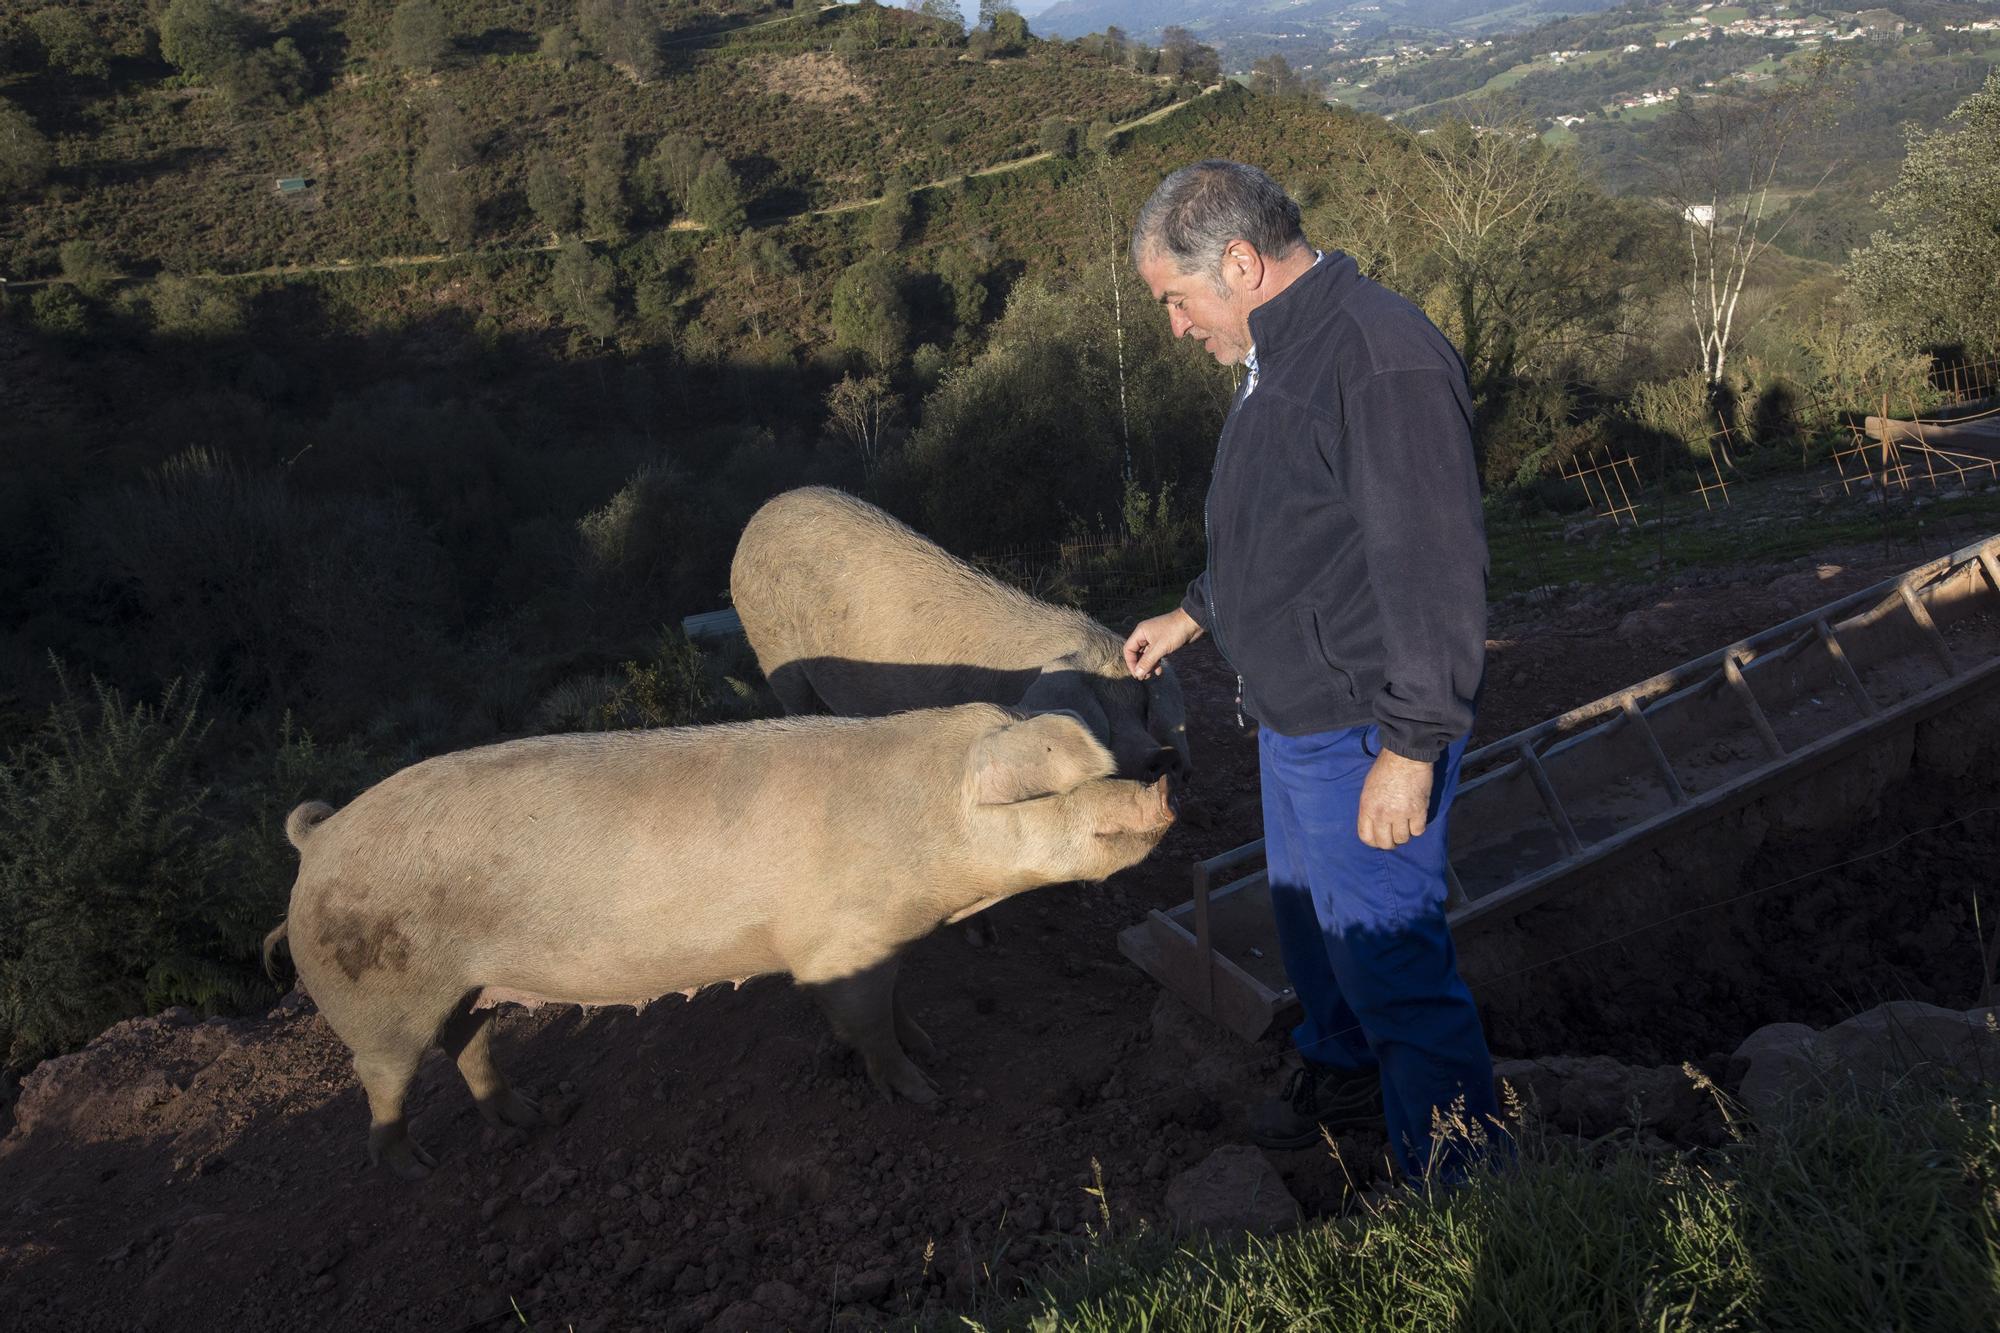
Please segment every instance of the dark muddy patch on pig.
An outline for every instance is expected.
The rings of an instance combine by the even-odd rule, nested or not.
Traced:
[[[364,973],[374,971],[405,972],[410,962],[409,939],[402,929],[404,914],[381,916],[337,909],[323,909],[318,935],[350,981],[358,981]]]

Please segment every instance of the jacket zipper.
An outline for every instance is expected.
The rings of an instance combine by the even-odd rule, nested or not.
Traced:
[[[1209,492],[1204,498],[1204,534],[1209,580],[1209,607],[1218,651],[1228,660],[1226,640],[1223,634],[1215,565],[1211,507],[1214,484],[1213,480]],[[1220,477],[1230,431],[1235,416],[1248,396],[1247,391],[1233,405],[1219,440],[1214,475]],[[1238,731],[1247,730],[1243,713],[1243,680],[1240,672],[1236,674],[1235,712]]]

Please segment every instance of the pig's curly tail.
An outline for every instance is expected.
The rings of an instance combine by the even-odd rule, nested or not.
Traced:
[[[299,805],[288,815],[285,825],[286,836],[295,848],[303,850],[308,836],[316,826],[334,813],[333,807],[323,801],[311,801]]]

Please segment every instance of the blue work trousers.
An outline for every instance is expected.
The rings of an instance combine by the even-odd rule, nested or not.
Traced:
[[[1433,1141],[1433,1112],[1450,1115],[1461,1097],[1464,1115],[1490,1136],[1501,1136],[1490,1056],[1474,1001],[1460,975],[1445,915],[1446,819],[1466,741],[1455,742],[1436,763],[1426,832],[1392,851],[1377,850],[1361,842],[1356,826],[1363,783],[1379,751],[1379,730],[1369,726],[1291,737],[1259,728],[1260,775],[1270,890],[1283,961],[1306,1016],[1291,1034],[1304,1059],[1314,1064],[1355,1071],[1379,1069],[1390,1145],[1409,1180],[1435,1173],[1450,1181],[1464,1177],[1466,1149],[1462,1140]]]

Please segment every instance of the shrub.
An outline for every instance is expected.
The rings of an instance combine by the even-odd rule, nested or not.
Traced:
[[[58,699],[29,739],[0,759],[0,1061],[13,1068],[83,1044],[113,1021],[178,1003],[212,1010],[250,1003],[269,992],[256,963],[261,937],[281,913],[292,855],[281,830],[286,812],[307,797],[346,798],[373,776],[377,766],[351,747],[323,748],[285,722],[268,753],[268,768],[238,775],[221,802],[199,776],[208,729],[198,684],[170,683],[155,704],[132,703],[93,678],[89,697],[81,697],[63,678]]]
[[[427,71],[441,63],[451,46],[452,36],[445,16],[433,0],[404,0],[394,9],[390,24],[390,53],[394,62],[405,69]]]
[[[63,242],[58,251],[63,277],[87,297],[98,299],[104,296],[117,275],[113,266],[102,258],[93,244],[83,239]]]
[[[149,301],[156,332],[169,337],[194,340],[220,340],[241,335],[247,322],[247,312],[241,299],[231,291],[191,278],[167,273],[150,286]]]
[[[227,698],[246,707],[314,707],[310,716],[359,724],[422,677],[448,606],[436,544],[421,531],[407,503],[351,498],[316,500],[297,495],[284,473],[249,470],[205,449],[177,454],[141,484],[101,493],[78,503],[65,524],[62,583],[85,615],[116,616],[120,633],[104,657],[119,659],[122,679],[142,678],[160,662],[176,662],[200,672]]]
[[[42,48],[49,69],[84,77],[103,78],[108,74],[108,52],[102,40],[83,18],[71,8],[47,7],[28,16],[27,24]]]
[[[160,54],[179,71],[195,79],[213,79],[247,55],[258,35],[256,25],[232,0],[172,0],[159,20]]]
[[[93,682],[94,707],[71,692],[66,683],[37,734],[0,761],[0,1054],[13,1067],[83,1043],[113,1020],[155,1004],[241,997],[248,985],[214,966],[214,959],[246,944],[219,939],[210,918],[222,870],[214,844],[202,838],[199,808],[207,794],[194,779],[196,751],[205,732],[194,689],[170,685],[156,705],[126,705],[118,693]]]
[[[88,310],[83,300],[72,287],[52,284],[35,293],[30,302],[30,310],[35,326],[45,334],[64,339],[80,339],[88,332],[89,324]]]
[[[41,135],[25,112],[0,97],[0,195],[40,185],[47,177],[53,161],[52,152],[45,137]]]

